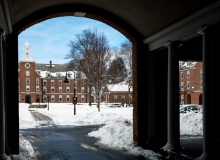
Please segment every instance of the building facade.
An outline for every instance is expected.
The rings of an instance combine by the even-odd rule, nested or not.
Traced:
[[[72,99],[74,95],[74,86],[76,90],[75,94],[78,103],[82,103],[87,102],[87,86],[85,82],[84,84],[84,79],[76,79],[77,72],[73,71],[69,71],[65,65],[61,64],[52,64],[52,61],[49,62],[49,64],[42,64],[36,63],[31,55],[31,47],[27,41],[24,46],[24,55],[19,64],[18,63],[19,68],[18,73],[18,83],[19,101],[22,103],[34,103],[38,102],[40,103],[44,102],[61,103],[72,103]],[[65,76],[67,76],[69,83],[64,83]]]
[[[180,62],[179,77],[179,96],[180,104],[202,104],[202,62]]]

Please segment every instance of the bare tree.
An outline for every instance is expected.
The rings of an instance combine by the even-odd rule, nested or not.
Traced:
[[[86,75],[86,80],[88,85],[89,91],[89,103],[91,106],[91,100],[90,100],[92,92],[94,93],[97,103],[98,111],[100,111],[100,103],[103,92],[104,87],[108,81],[109,77],[108,72],[109,65],[111,60],[112,54],[110,51],[107,38],[106,37],[103,33],[99,32],[95,29],[92,31],[89,29],[85,30],[80,34],[76,34],[76,40],[74,41],[70,41],[69,45],[71,49],[69,54],[66,55],[65,59],[71,59],[68,63],[69,66],[76,67],[77,65],[78,70],[82,72]],[[91,89],[94,88],[93,90]]]
[[[128,85],[129,101],[129,107],[130,105],[130,96],[131,96],[130,94],[132,86],[132,81],[133,83],[132,78],[132,69],[133,71],[132,66],[132,44],[129,40],[125,40],[121,45],[119,49],[115,54],[115,55],[117,58],[121,57],[124,61],[125,67],[126,65],[126,70],[124,70],[124,74],[126,82]]]

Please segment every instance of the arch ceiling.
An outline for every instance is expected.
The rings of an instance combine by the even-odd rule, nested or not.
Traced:
[[[98,8],[105,11],[117,16],[122,19],[132,27],[144,38],[146,38],[162,30],[171,25],[209,5],[220,0],[198,0],[194,1],[190,0],[138,0],[119,0],[115,1],[109,0],[45,0],[6,0],[2,0],[6,9],[8,9],[9,20],[12,27],[13,26],[26,17],[40,10],[61,5],[71,4],[84,5],[93,7]]]

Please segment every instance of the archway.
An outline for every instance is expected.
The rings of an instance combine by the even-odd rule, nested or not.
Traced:
[[[31,96],[30,95],[26,95],[25,98],[25,103],[27,103],[31,104]]]

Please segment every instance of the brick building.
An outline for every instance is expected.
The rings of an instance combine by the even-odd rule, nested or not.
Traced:
[[[180,104],[202,104],[202,62],[180,62],[179,77],[179,87],[180,95]]]
[[[77,79],[78,72],[74,71],[69,71],[66,65],[62,64],[52,64],[52,60],[47,64],[36,63],[31,54],[31,47],[27,40],[24,46],[24,55],[18,64],[18,83],[19,101],[22,103],[50,102],[55,103],[72,103],[72,99],[74,96],[74,85],[77,92],[75,92],[77,99],[77,103],[88,103],[89,99],[88,98],[88,88],[85,82],[85,77]],[[128,90],[128,86],[125,84],[118,84],[114,85],[108,85],[105,90],[102,97],[102,101],[108,98],[105,102],[112,103],[116,102],[125,103],[129,103],[128,96],[129,98]],[[68,84],[64,83],[65,76],[67,76],[69,82]],[[132,102],[132,92],[130,95],[130,102]],[[92,97],[93,103],[95,98],[93,94]]]
[[[31,47],[27,41],[24,46],[24,55],[18,64],[18,85],[19,99],[21,103],[45,102],[64,103],[72,102],[72,98],[74,94],[74,83],[75,83],[77,102],[82,103],[87,101],[87,86],[83,79],[75,79],[77,73],[75,71],[75,77],[73,71],[69,71],[65,65],[61,64],[52,64],[52,61],[49,62],[49,64],[40,64],[35,62],[31,55]],[[69,81],[69,84],[64,83],[63,84],[66,74]]]

